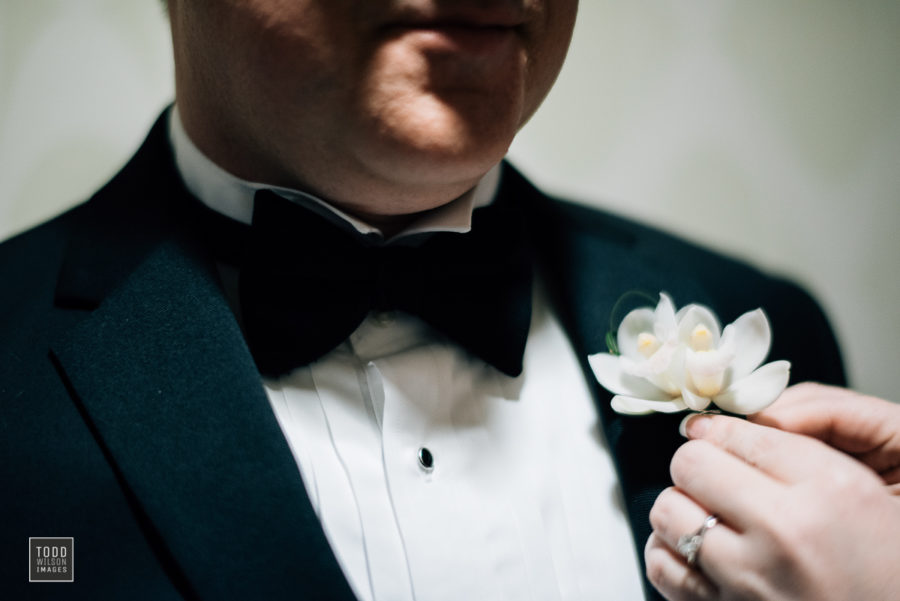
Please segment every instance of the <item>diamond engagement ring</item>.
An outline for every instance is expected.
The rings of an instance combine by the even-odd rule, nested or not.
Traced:
[[[678,540],[676,550],[680,555],[684,557],[689,566],[693,566],[696,564],[698,555],[706,532],[718,523],[718,518],[714,515],[708,515],[704,520],[703,524],[692,534],[682,535]]]

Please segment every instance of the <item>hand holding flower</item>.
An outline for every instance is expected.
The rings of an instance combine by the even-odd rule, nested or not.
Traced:
[[[816,439],[724,416],[699,415],[688,420],[687,433],[692,440],[681,447],[672,460],[671,471],[675,486],[661,493],[649,516],[654,530],[645,549],[648,578],[670,600],[846,601],[851,599],[888,601],[900,599],[900,499],[891,493],[890,483],[896,481],[896,467],[882,472],[880,478],[868,466]],[[841,424],[833,427],[812,427],[825,438],[848,443],[873,464],[896,465],[899,407],[876,399],[856,400],[866,418],[849,427],[855,434],[845,436],[844,409],[829,409],[824,401],[822,419],[807,420],[800,415],[813,407],[810,402],[790,403],[783,412],[774,408],[759,420],[798,424]],[[696,529],[708,514],[718,515],[720,524],[706,533],[696,566],[690,567],[675,550],[679,537]],[[855,393],[830,388],[836,396],[849,397]],[[894,425],[884,430],[878,422],[886,418]]]

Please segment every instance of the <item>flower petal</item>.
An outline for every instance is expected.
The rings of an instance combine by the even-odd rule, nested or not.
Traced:
[[[661,346],[652,356],[646,359],[643,358],[635,360],[623,356],[623,368],[626,372],[638,377],[645,378],[652,381],[672,368],[672,364],[677,358],[680,348],[675,341],[669,341]]]
[[[664,342],[674,337],[677,332],[677,323],[675,315],[674,303],[670,297],[664,293],[660,293],[660,300],[654,312],[654,333],[659,340]]]
[[[676,399],[669,401],[660,401],[643,399],[632,397],[617,395],[612,399],[611,404],[612,409],[618,413],[629,415],[644,415],[656,412],[667,413],[673,413],[686,410],[687,406],[681,398]]]
[[[696,327],[701,324],[706,326],[713,335],[713,348],[718,347],[721,331],[721,326],[718,319],[710,309],[705,306],[694,304],[683,307],[676,316],[678,323],[678,337],[679,341],[685,344],[690,344],[691,335]]]
[[[682,389],[682,397],[688,408],[695,411],[701,411],[707,408],[711,402],[711,399],[695,394],[686,387]]]
[[[690,349],[686,349],[686,356],[685,367],[692,375],[711,376],[711,375],[724,373],[727,368],[732,364],[733,356],[725,352],[718,350],[705,351],[697,352]]]
[[[764,365],[746,377],[737,381],[723,393],[714,397],[713,402],[722,409],[737,414],[751,414],[762,410],[774,402],[787,386],[790,374],[790,361],[776,361],[771,363]]]
[[[722,337],[721,347],[730,347],[734,349],[735,355],[732,365],[731,376],[733,383],[748,375],[755,369],[761,365],[769,351],[771,340],[771,331],[767,317],[761,309],[757,310],[743,314],[734,322],[726,327]]]
[[[626,315],[619,327],[617,333],[617,341],[618,349],[621,355],[635,359],[644,359],[638,349],[638,336],[642,333],[652,333],[654,330],[654,322],[655,316],[654,311],[648,308],[644,308],[631,311]]]
[[[637,375],[642,375],[654,385],[668,393],[670,398],[678,396],[685,382],[686,373],[685,368],[685,348],[678,345],[674,342],[670,342],[661,349],[649,360],[641,364],[634,366],[625,365],[624,368]],[[664,362],[655,363],[656,357],[664,351],[669,353]]]
[[[630,374],[624,368],[628,360],[606,353],[600,353],[588,356],[588,360],[594,374],[600,384],[611,393],[655,400],[669,400],[670,396],[646,380]]]

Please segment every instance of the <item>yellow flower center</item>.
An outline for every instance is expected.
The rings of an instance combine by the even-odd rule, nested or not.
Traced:
[[[658,350],[661,345],[656,336],[648,332],[643,332],[638,335],[637,342],[637,349],[645,358],[649,358]]]
[[[699,352],[712,350],[713,344],[713,337],[711,332],[704,324],[698,324],[693,330],[690,336],[690,345],[693,350]]]

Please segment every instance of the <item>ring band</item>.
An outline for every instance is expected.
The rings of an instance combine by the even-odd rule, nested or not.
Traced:
[[[718,518],[714,515],[708,515],[700,527],[694,533],[683,535],[679,538],[677,545],[676,550],[686,561],[689,566],[695,566],[705,533],[712,528],[718,523]]]

